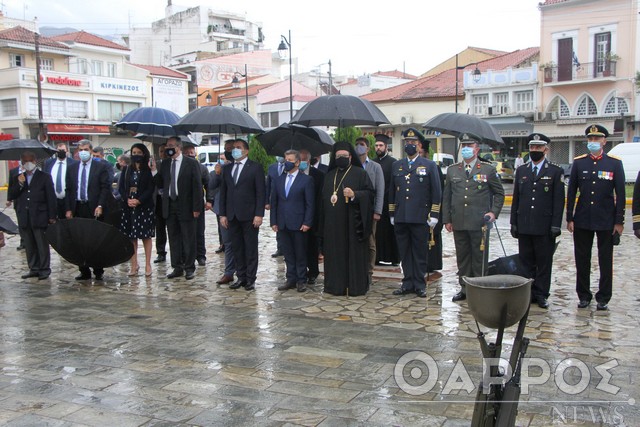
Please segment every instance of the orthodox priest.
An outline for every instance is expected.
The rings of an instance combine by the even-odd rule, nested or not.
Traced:
[[[329,169],[326,175],[319,205],[320,217],[318,230],[319,244],[324,257],[324,291],[330,294],[355,296],[367,294],[368,289],[369,247],[368,241],[372,226],[374,193],[372,184],[366,171],[362,168],[353,146],[346,142],[337,142],[333,147]]]
[[[391,139],[385,134],[375,134],[375,149],[377,157],[373,160],[381,165],[385,182],[384,202],[381,217],[377,224],[376,239],[376,264],[385,263],[390,263],[393,265],[398,265],[400,261],[394,228],[390,221],[388,197],[390,184],[392,177],[392,165],[397,160],[388,153],[388,145]]]

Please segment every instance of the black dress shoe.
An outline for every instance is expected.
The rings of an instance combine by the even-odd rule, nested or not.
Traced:
[[[215,250],[215,253],[220,253],[224,252],[225,248],[224,250],[224,245],[220,246],[219,247],[219,248]]]
[[[597,310],[602,311],[604,311],[608,310],[608,304],[606,303],[598,302],[597,305]]]
[[[161,263],[166,261],[166,255],[158,255],[154,261],[152,262],[157,263]]]
[[[421,289],[416,291],[416,295],[421,298],[426,298],[427,296],[426,290],[423,290]]]
[[[249,283],[245,285],[245,289],[246,291],[250,291],[255,289],[255,284],[253,283]]]
[[[104,279],[103,274],[100,274],[95,276],[95,280],[100,281],[102,281]]]
[[[38,280],[45,280],[49,278],[50,274],[48,273],[43,273],[38,275]]]
[[[277,251],[271,255],[272,258],[276,258],[282,256],[283,254],[279,251]]]
[[[281,291],[287,291],[285,290],[296,288],[296,284],[294,283],[285,283],[281,285],[276,288]]]
[[[37,272],[29,272],[20,276],[22,279],[26,279],[34,277],[38,277],[39,275],[39,273]]]
[[[24,248],[24,246],[22,244],[18,246],[17,245],[16,250],[23,250]]]
[[[89,275],[85,275],[81,274],[77,276],[76,275],[75,280],[90,280],[91,278],[91,276]]]
[[[547,309],[549,308],[549,304],[547,300],[543,298],[539,299],[537,299],[537,304],[540,308]]]
[[[198,265],[201,266],[205,266],[206,264],[206,259],[204,258],[198,258],[197,261]]]
[[[394,295],[404,295],[412,293],[413,291],[408,290],[401,288],[395,290],[391,293]]]
[[[245,287],[246,286],[246,282],[243,282],[239,280],[237,280],[237,281],[230,285],[229,288],[230,289],[237,289],[241,287]]]
[[[195,272],[193,271],[187,271],[185,275],[185,279],[187,280],[191,280],[195,278]]]
[[[301,282],[296,285],[298,293],[299,292],[305,292],[307,290],[306,283],[302,282]]]
[[[466,293],[460,291],[452,297],[452,301],[454,302],[466,300]]]
[[[590,305],[590,301],[588,300],[580,300],[578,304],[578,308],[585,308],[589,306]]]
[[[166,277],[170,279],[180,277],[182,277],[184,273],[184,271],[179,269],[174,269],[171,273],[167,274],[167,276]]]
[[[311,285],[315,285],[317,282],[317,277],[309,277],[307,280],[307,284]]]

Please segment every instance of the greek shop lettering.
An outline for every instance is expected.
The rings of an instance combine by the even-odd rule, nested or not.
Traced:
[[[135,85],[122,84],[106,83],[100,83],[100,88],[103,89],[111,89],[129,91],[136,91],[136,92],[141,90],[139,86]]]

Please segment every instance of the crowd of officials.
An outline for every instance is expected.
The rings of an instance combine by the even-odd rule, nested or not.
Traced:
[[[94,218],[111,223],[130,238],[135,249],[128,275],[141,275],[137,252],[139,240],[144,248],[144,276],[152,277],[152,238],[156,239],[157,264],[166,262],[168,240],[171,269],[166,278],[194,279],[197,265],[206,265],[204,216],[207,209],[216,213],[219,241],[218,253],[224,253],[224,269],[216,283],[229,285],[229,289],[255,290],[259,262],[258,235],[266,210],[270,210],[270,225],[277,238],[277,254],[283,254],[287,274],[278,289],[305,292],[308,284],[315,284],[319,274],[318,259],[324,260],[324,291],[334,295],[366,295],[375,264],[402,265],[403,283],[392,294],[426,297],[426,283],[442,277],[442,229],[453,233],[460,286],[452,301],[466,300],[463,278],[486,275],[489,249],[488,231],[499,216],[506,196],[495,167],[480,156],[479,142],[462,137],[460,148],[461,161],[449,167],[444,177],[439,166],[428,158],[429,142],[421,132],[411,127],[402,133],[405,157],[397,161],[388,153],[389,136],[375,135],[375,158],[369,159],[370,140],[359,137],[354,145],[339,141],[333,146],[328,167],[305,150],[288,150],[270,166],[266,178],[261,165],[249,159],[249,144],[243,139],[226,140],[220,161],[212,172],[197,161],[195,147],[173,137],[160,147],[160,157],[156,162],[144,144],[134,144],[127,155],[119,157],[115,168],[105,159],[103,150],[84,139],[77,144],[77,160],[70,157],[66,143],[57,144],[57,154],[38,169],[34,152],[24,151],[20,167],[10,171],[7,204],[14,204],[29,269],[21,278],[47,279],[51,273],[47,225],[73,217]],[[604,152],[608,130],[594,123],[585,130],[589,153],[575,158],[566,192],[562,169],[548,160],[550,139],[539,132],[528,136],[529,161],[516,168],[510,222],[512,236],[518,240],[522,274],[533,278],[531,302],[547,309],[550,291],[553,257],[565,212],[568,232],[573,233],[578,308],[587,308],[593,297],[590,284],[592,246],[596,236],[600,274],[596,301],[598,310],[607,310],[612,294],[613,246],[618,244],[624,223],[625,179],[621,160]],[[640,174],[634,189],[633,224],[635,235],[640,239]],[[81,267],[75,280],[89,280],[93,276],[90,267]],[[104,280],[104,269],[93,268],[95,280]]]

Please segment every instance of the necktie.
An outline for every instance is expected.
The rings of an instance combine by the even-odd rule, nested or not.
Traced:
[[[62,193],[62,170],[64,163],[59,161],[58,165],[60,165],[58,167],[56,179],[56,186],[55,190],[58,194]]]
[[[415,161],[411,160],[407,163],[409,164],[409,169],[411,169],[414,162]]]
[[[292,184],[293,178],[292,180],[293,176],[292,174],[289,174],[288,177],[285,189],[285,196],[288,197],[289,191]]]
[[[466,166],[465,164],[465,170],[468,178],[470,176],[471,170],[471,165],[467,164]]]
[[[236,162],[235,164],[235,168],[233,172],[233,177],[234,184],[237,184],[239,172],[239,167],[240,169],[241,162]]]
[[[538,168],[539,167],[535,166],[533,168],[533,176],[536,177],[538,173]]]
[[[176,178],[176,160],[174,159],[173,158],[171,166],[170,181],[169,196],[171,200],[175,201],[177,197]]]
[[[81,194],[80,195],[82,201],[86,201],[87,199],[87,190],[86,186],[87,182],[87,175],[86,168],[87,164],[83,162],[83,169],[81,175],[81,181],[80,190]]]

